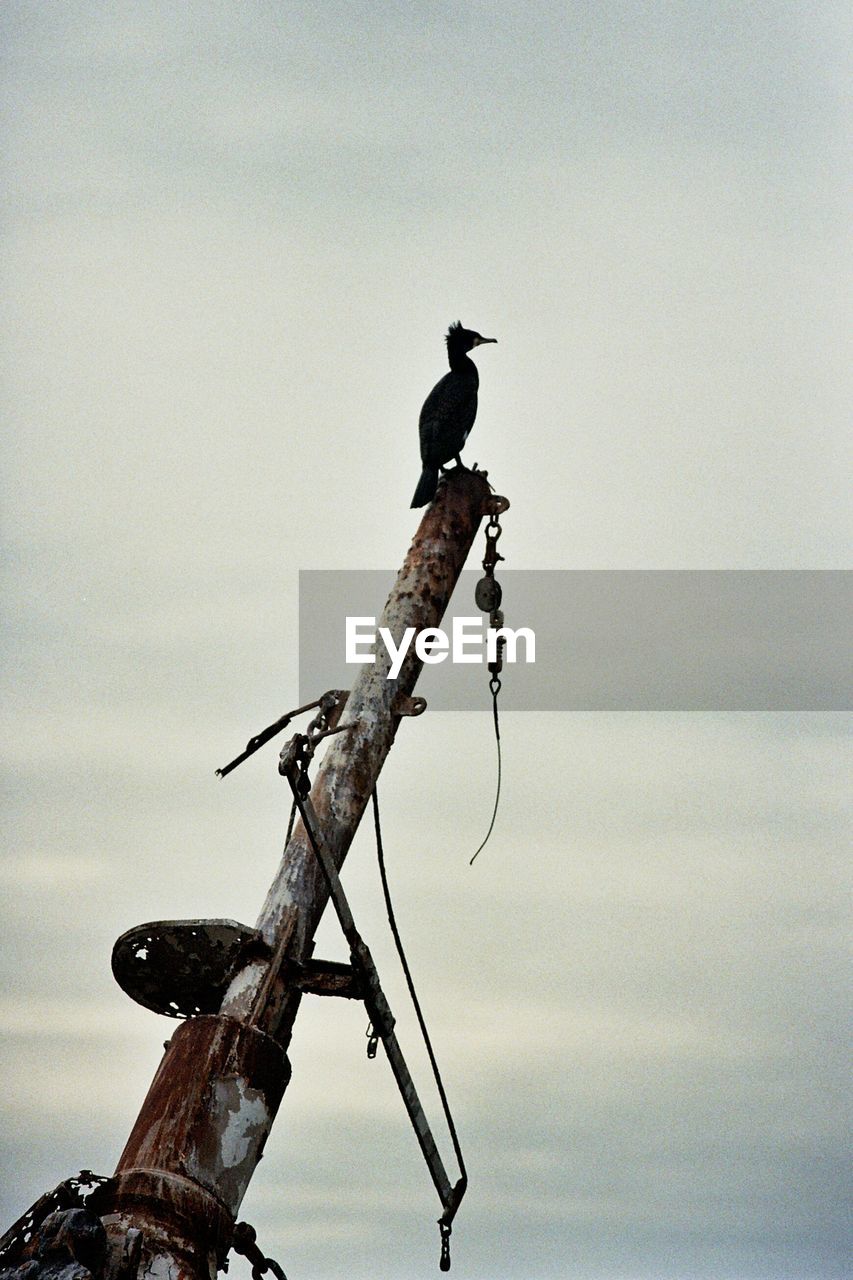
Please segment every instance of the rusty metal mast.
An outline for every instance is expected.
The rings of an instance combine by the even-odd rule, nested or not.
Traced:
[[[312,965],[313,938],[329,896],[328,884],[304,825],[299,821],[286,848],[247,949],[229,983],[218,1012],[187,1018],[172,1036],[99,1210],[110,1240],[109,1274],[128,1280],[213,1280],[231,1245],[236,1217],[291,1075],[286,1054],[303,991],[323,989],[323,966]],[[310,791],[310,809],[321,829],[325,850],[340,870],[395,735],[401,716],[412,713],[412,693],[422,665],[411,646],[397,679],[387,679],[388,654],[361,668],[346,702],[345,721],[351,727],[333,740]],[[461,470],[449,473],[426,512],[389,597],[379,624],[389,628],[398,644],[406,626],[419,630],[439,626],[491,496],[484,472]],[[327,967],[326,981],[334,987],[333,967]]]

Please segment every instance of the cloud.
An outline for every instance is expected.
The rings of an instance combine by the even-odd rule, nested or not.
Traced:
[[[212,770],[295,701],[296,570],[395,565],[410,540],[418,406],[443,368],[442,331],[458,316],[501,339],[487,368],[472,455],[511,499],[502,546],[512,567],[835,567],[848,544],[839,270],[840,8],[577,5],[565,13],[507,3],[411,11],[396,5],[31,6],[3,5],[7,84],[3,346],[6,645],[3,951],[6,1087],[4,1222],[80,1165],[111,1170],[173,1025],[131,1005],[110,979],[110,945],[131,924],[164,917],[231,916],[251,924],[274,872],[290,804],[270,747],[221,785]],[[465,1144],[472,1180],[454,1238],[455,1265],[481,1277],[834,1277],[843,1274],[842,1156],[847,723],[834,716],[506,716],[503,801],[492,842],[468,869],[491,812],[495,761],[484,686],[483,715],[429,715],[402,725],[381,785],[388,860],[398,911]],[[291,1051],[294,1077],[244,1211],[289,1274],[415,1277],[438,1262],[437,1204],[384,1061],[366,1062],[363,1009],[305,1000]],[[367,830],[346,863],[347,889],[381,972],[432,1115],[436,1106],[389,940]],[[317,955],[346,956],[333,919],[321,926]]]

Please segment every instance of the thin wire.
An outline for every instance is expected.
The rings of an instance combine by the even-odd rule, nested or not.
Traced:
[[[377,790],[375,786],[372,795],[378,864],[389,924],[428,1055],[461,1175],[467,1184],[467,1176],[460,1144],[437,1062],[418,998],[397,925],[387,877],[381,831]]]
[[[284,851],[286,851],[291,839],[297,810],[296,799],[294,798],[291,807],[286,835],[284,845]]]
[[[485,837],[477,850],[470,860],[468,865],[472,865],[488,841],[492,833],[494,827],[500,799],[502,770],[500,732],[498,714],[498,706],[497,697],[500,687],[499,679],[492,689],[493,701],[493,712],[497,757],[497,781],[494,807],[489,827]]]

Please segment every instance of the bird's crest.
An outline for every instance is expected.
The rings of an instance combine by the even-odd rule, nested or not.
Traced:
[[[463,327],[458,320],[449,326],[445,340],[448,346],[463,332]]]

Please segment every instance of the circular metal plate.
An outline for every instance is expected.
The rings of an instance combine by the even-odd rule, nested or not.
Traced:
[[[231,920],[183,920],[150,922],[136,926],[120,936],[112,950],[112,970],[116,981],[132,999],[155,1012],[176,1018],[184,1018],[218,1012],[233,969],[247,945],[259,943],[260,935],[255,930]]]

